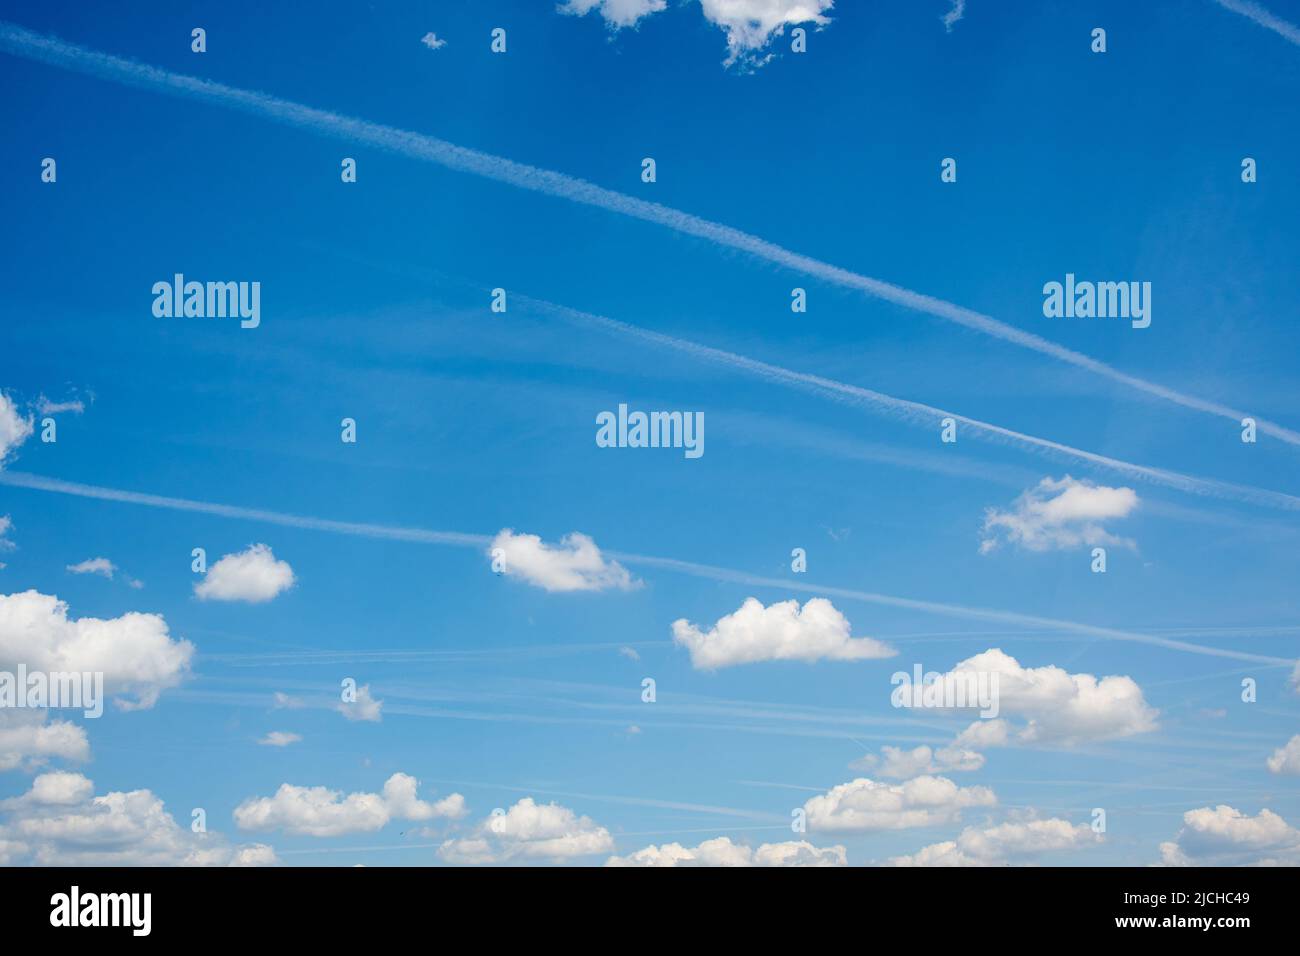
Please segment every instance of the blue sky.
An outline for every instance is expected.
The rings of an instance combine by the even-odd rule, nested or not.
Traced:
[[[1257,7],[1239,3],[968,4],[946,31],[947,2],[828,3],[796,55],[783,0],[754,1],[777,24],[727,66],[729,29],[709,2],[605,4],[578,16],[549,3],[323,4],[308,17],[255,4],[138,4],[108,13],[65,3],[5,3],[0,42],[6,235],[0,381],[12,429],[2,466],[1,666],[41,658],[88,618],[107,620],[94,661],[155,627],[122,686],[159,692],[151,707],[48,718],[81,727],[85,743],[40,751],[13,724],[0,763],[0,861],[193,862],[194,856],[288,864],[591,863],[680,843],[679,861],[747,859],[1080,864],[1300,862],[1300,705],[1292,675],[1300,631],[1297,473],[1297,137],[1287,109],[1300,95],[1300,45]],[[890,706],[894,671],[944,670],[998,648],[1009,739],[973,749],[975,769],[935,766],[973,718]],[[350,137],[346,116],[511,160],[698,217],[710,226],[689,236],[607,200],[589,204],[426,160],[390,136]],[[1043,284],[1065,278],[1151,283],[1152,323],[1043,317]],[[151,286],[180,272],[192,280],[261,282],[261,322],[153,316]],[[594,416],[619,407],[704,413],[706,451],[596,447]],[[792,599],[786,658],[697,667],[674,621],[760,656]],[[176,95],[120,66],[90,67],[95,52],[222,84],[212,96]],[[258,545],[230,588],[197,592],[190,551],[204,547],[210,564]],[[897,654],[844,660],[812,648],[843,624]],[[232,110],[236,90],[328,111],[323,121],[281,121],[266,104]],[[725,226],[815,260],[806,270],[718,238]],[[344,678],[368,686],[381,718],[337,708]],[[395,773],[419,779],[417,806],[381,794]],[[23,29],[79,47],[54,65]],[[508,573],[493,574],[488,545],[506,528],[510,537]],[[33,592],[67,603],[25,629]],[[881,749],[933,750],[924,774]],[[594,541],[596,568],[576,566],[574,532]],[[1010,340],[1020,332],[1071,351],[1067,360]],[[991,334],[950,316],[955,306],[998,323]],[[952,445],[929,408],[964,417]],[[70,796],[41,803],[32,785],[43,777]],[[605,16],[645,7],[635,26],[616,30]],[[1258,441],[1244,444],[1238,411],[1259,421]],[[67,570],[102,556],[114,576]],[[470,535],[458,544],[385,527]],[[191,808],[206,810],[208,836],[190,833]],[[301,737],[284,747],[258,743],[272,731]],[[1106,547],[1107,573],[1092,573],[1092,547]],[[862,292],[863,276],[908,292]],[[356,158],[357,182],[340,181],[342,158]],[[340,441],[342,418],[357,421],[356,444]],[[940,181],[943,158],[957,159],[957,182]],[[42,158],[57,160],[57,182],[41,182]],[[192,28],[206,29],[207,52],[191,52]]]

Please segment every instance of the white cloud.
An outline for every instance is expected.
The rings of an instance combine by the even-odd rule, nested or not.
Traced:
[[[1295,735],[1284,746],[1277,749],[1267,761],[1269,771],[1276,774],[1300,774],[1300,735]]]
[[[501,567],[505,575],[518,578],[549,592],[594,591],[614,588],[628,590],[639,585],[623,567],[614,561],[607,561],[595,543],[589,536],[576,532],[566,535],[558,545],[547,545],[537,535],[517,534],[511,529],[502,529],[490,544],[488,556]]]
[[[12,521],[10,515],[4,515],[0,517],[0,551],[8,550],[12,550],[16,547],[13,542],[7,539],[8,533],[12,531]],[[0,569],[6,565],[0,564]]]
[[[793,841],[761,845],[755,850],[747,846],[736,844],[726,837],[718,837],[689,848],[677,843],[668,843],[661,846],[651,845],[626,856],[612,856],[605,862],[607,867],[831,867],[848,865],[844,846],[817,847],[805,841]]]
[[[283,783],[272,797],[248,798],[234,810],[234,819],[239,829],[249,831],[283,830],[287,834],[326,837],[377,831],[395,819],[423,821],[439,818],[458,818],[466,813],[464,798],[458,793],[433,803],[420,800],[417,795],[418,780],[404,773],[396,773],[387,780],[381,793],[358,792],[346,795],[320,786],[307,788]]]
[[[119,569],[108,558],[99,557],[88,559],[77,564],[65,566],[67,571],[74,574],[95,574],[111,580]]]
[[[947,32],[951,32],[955,24],[961,20],[964,16],[966,0],[951,0],[952,6],[941,18]]]
[[[33,421],[31,416],[24,417],[19,414],[15,403],[4,392],[0,390],[0,468],[10,456],[33,432]]]
[[[869,755],[850,764],[851,770],[874,770],[881,776],[893,779],[907,779],[919,776],[947,772],[964,772],[979,770],[985,763],[984,755],[975,751],[950,747],[933,749],[925,744],[909,750],[888,746],[883,746],[881,758]]]
[[[848,620],[825,598],[812,598],[800,609],[797,599],[766,606],[750,596],[736,612],[719,619],[714,627],[705,632],[685,619],[674,621],[672,628],[675,642],[689,650],[693,666],[698,669],[712,669],[762,661],[789,660],[812,662],[819,660],[864,660],[893,656],[896,652],[886,644],[871,638],[852,638]]]
[[[479,825],[470,837],[445,841],[437,853],[447,863],[470,865],[527,861],[559,861],[611,852],[614,843],[607,829],[557,803],[541,804],[526,796],[507,810],[494,812]]]
[[[283,731],[272,731],[257,741],[261,745],[277,747],[286,747],[294,743],[301,742],[302,738],[299,734]]]
[[[381,722],[383,701],[372,697],[369,684],[357,688],[354,701],[340,701],[335,708],[347,719],[352,721],[373,722]],[[278,700],[282,695],[277,694],[277,706],[293,706],[279,704]]]
[[[1116,537],[1098,522],[1125,518],[1137,507],[1139,500],[1133,489],[1101,486],[1066,475],[1058,480],[1045,476],[1037,486],[1024,492],[1013,503],[1010,511],[986,508],[980,553],[990,553],[1005,541],[1035,552],[1101,545],[1135,548],[1132,540]]]
[[[1126,737],[1155,730],[1158,712],[1147,704],[1140,687],[1130,677],[1112,675],[1099,679],[1090,673],[1070,673],[1053,665],[1028,669],[999,649],[992,649],[958,663],[951,674],[980,673],[997,676],[999,713],[1027,719],[1017,735],[1020,742],[1065,745]],[[995,721],[977,721],[955,740],[953,746],[980,747],[996,745],[1009,729]]]
[[[609,29],[614,30],[635,26],[640,19],[653,13],[661,12],[667,8],[666,0],[566,0],[557,8],[561,13],[579,16],[585,15],[596,9],[606,22]]]
[[[822,28],[831,22],[824,14],[832,8],[834,0],[701,0],[701,7],[708,20],[723,29],[726,36],[728,51],[727,65],[748,59],[752,60],[752,55],[766,46],[773,37],[782,35],[786,26],[809,23]]]
[[[757,59],[755,54],[767,46],[773,37],[783,35],[786,26],[809,23],[819,28],[831,23],[824,14],[833,8],[833,0],[699,0],[705,19],[724,30],[728,51],[727,66],[741,61],[759,66],[769,58]],[[563,0],[558,9],[561,13],[581,16],[596,10],[601,15],[610,31],[634,27],[645,17],[667,9],[666,0]]]
[[[976,720],[957,736],[953,742],[953,747],[969,747],[975,749],[984,749],[1006,745],[1010,732],[1010,726],[1006,720],[996,718]]]
[[[427,32],[421,39],[421,43],[431,50],[437,51],[445,46],[447,41],[438,38],[436,34],[432,32]]]
[[[826,793],[812,798],[804,804],[807,825],[814,830],[849,832],[884,831],[938,825],[954,822],[964,808],[993,806],[997,801],[992,791],[984,787],[961,788],[945,777],[923,776],[898,784],[889,784],[861,778],[836,786]]]
[[[619,654],[635,662],[639,662],[641,658],[638,652],[633,648],[628,646],[624,646],[619,649]]]
[[[926,846],[915,854],[891,858],[888,864],[903,867],[955,867],[1002,866],[1025,862],[1036,855],[1055,851],[1080,849],[1101,844],[1101,837],[1085,824],[1071,824],[1068,820],[1053,819],[1012,822],[985,828],[965,828],[956,840]]]
[[[111,581],[122,571],[110,560],[103,557],[96,557],[76,564],[66,566],[67,571],[74,574],[93,574],[101,576]],[[123,580],[130,586],[136,589],[142,588],[143,584],[139,581],[124,575]]]
[[[160,866],[193,865],[218,866],[267,865],[277,862],[272,848],[262,844],[234,846],[217,833],[193,833],[188,826],[181,827],[166,810],[162,800],[147,789],[93,796],[93,783],[81,774],[61,772],[37,776],[29,793],[0,803],[5,818],[0,827],[0,856],[11,856],[14,862],[46,866]]]
[[[62,402],[52,401],[42,394],[38,400],[37,405],[38,412],[43,415],[49,415],[67,413],[82,414],[86,408],[81,400],[70,400]]]
[[[49,721],[47,711],[0,708],[0,772],[21,768],[29,771],[41,766],[53,757],[81,762],[89,759],[90,753],[87,736],[83,728],[72,722],[59,720]]]
[[[271,600],[295,584],[294,572],[287,562],[276,559],[270,547],[264,544],[254,544],[244,551],[226,555],[210,567],[206,576],[194,586],[195,595],[204,600],[241,601],[252,603],[263,603]]]
[[[1253,818],[1230,806],[1220,805],[1213,809],[1206,807],[1187,811],[1183,817],[1184,825],[1173,841],[1160,844],[1161,863],[1170,866],[1207,865],[1300,865],[1300,832],[1286,823],[1284,819],[1266,808]]]
[[[68,618],[68,605],[54,596],[32,591],[0,596],[0,669],[14,670],[20,661],[31,671],[103,672],[105,694],[118,696],[117,704],[124,709],[150,708],[155,704],[161,691],[179,684],[188,673],[195,647],[187,640],[171,640],[166,622],[161,615],[133,612],[112,619]]]
[[[301,709],[305,707],[306,703],[303,699],[292,696],[279,691],[275,691],[273,697],[273,707],[276,709]]]

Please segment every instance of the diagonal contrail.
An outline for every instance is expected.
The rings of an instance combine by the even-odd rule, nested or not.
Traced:
[[[1300,27],[1279,18],[1259,4],[1248,0],[1214,0],[1219,6],[1248,18],[1264,28],[1274,31],[1294,44],[1300,45]]]
[[[979,436],[1081,462],[1154,484],[1193,494],[1241,502],[1288,511],[1300,511],[1300,497],[1276,491],[1193,476],[1116,459],[930,406],[810,373],[796,371],[756,359],[601,316],[515,293],[514,301],[536,311],[556,316],[570,322],[683,353],[699,360],[715,363],[773,382],[816,394],[847,404],[888,414],[906,421],[937,428],[943,418],[950,417]]]
[[[789,591],[811,593],[959,618],[1002,622],[1026,628],[1061,630],[1087,637],[1131,642],[1202,655],[1229,658],[1267,665],[1293,667],[1296,660],[1200,645],[1160,636],[999,610],[941,603],[754,575],[747,572],[667,558],[607,551],[612,559],[707,579]],[[0,470],[0,484],[63,494],[270,523],[291,527],[371,538],[388,539],[486,549],[493,536],[341,521],[127,491],[60,480],[26,473]]]
[[[675,209],[610,190],[581,179],[457,145],[441,139],[298,104],[260,92],[240,89],[89,49],[0,20],[0,49],[10,54],[137,87],[216,104],[330,136],[339,137],[464,172],[642,220],[743,252],[814,278],[871,295],[909,309],[939,317],[1054,358],[1183,407],[1239,422],[1248,413],[1127,374],[1092,358],[969,309],[802,255],[737,229]],[[1300,433],[1256,417],[1258,431],[1300,447]]]

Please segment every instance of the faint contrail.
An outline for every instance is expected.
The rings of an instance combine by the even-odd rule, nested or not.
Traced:
[[[1294,44],[1300,45],[1300,27],[1279,18],[1260,5],[1249,0],[1214,0],[1217,4],[1226,9],[1244,16],[1258,24],[1279,34]]]
[[[363,537],[485,548],[491,543],[492,536],[467,534],[332,520],[128,491],[65,481],[26,473],[0,470],[0,484],[103,500],[143,505],[151,507],[210,514],[218,516]]]
[[[1151,483],[1195,494],[1290,511],[1300,510],[1300,497],[1265,489],[1197,477],[1163,469],[1126,462],[933,407],[809,373],[799,372],[749,357],[516,293],[514,302],[575,323],[678,351],[701,360],[716,363],[774,382],[824,396],[848,404],[890,414],[907,421],[936,428],[943,418],[950,417],[977,435],[1079,461]]]
[[[763,577],[740,571],[666,558],[618,552],[605,552],[614,560],[643,565],[703,578],[781,590],[812,593],[966,619],[997,621],[1035,629],[1058,629],[1088,637],[1134,642],[1185,652],[1288,667],[1295,666],[1296,660],[1197,645],[1159,636],[1011,612],[911,599],[852,589],[822,586],[797,581]],[[0,470],[0,484],[98,499],[278,524],[285,526],[357,536],[485,549],[493,536],[339,521],[120,490],[53,479],[26,473]]]
[[[744,252],[814,278],[871,295],[916,311],[934,315],[1049,356],[1181,406],[1239,422],[1247,413],[1124,373],[1102,362],[969,309],[802,255],[737,229],[668,207],[604,188],[572,176],[524,164],[425,135],[316,109],[259,92],[239,89],[89,49],[0,20],[0,51],[130,85],[221,105],[327,135],[341,137],[464,172],[643,220]],[[1257,417],[1257,430],[1293,445],[1300,445],[1300,433]]]

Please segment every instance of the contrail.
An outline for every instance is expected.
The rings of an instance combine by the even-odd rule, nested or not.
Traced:
[[[0,20],[0,49],[13,55],[129,85],[219,105],[330,136],[339,137],[448,168],[642,220],[731,248],[828,283],[859,291],[909,309],[946,319],[996,338],[1025,347],[1183,407],[1239,422],[1248,413],[1124,373],[1102,362],[969,309],[802,255],[737,229],[675,209],[610,190],[581,179],[457,145],[429,136],[309,107],[256,91],[245,90],[102,53]],[[1300,447],[1300,433],[1256,417],[1259,431]]]
[[[127,491],[64,481],[26,473],[0,470],[0,484],[90,498],[142,505],[150,507],[209,514],[224,517],[355,536],[480,548],[486,548],[492,540],[491,536],[339,521]]]
[[[578,324],[681,352],[700,360],[720,364],[769,381],[827,397],[846,404],[888,414],[912,423],[937,428],[942,418],[949,417],[977,435],[997,441],[1073,459],[1144,481],[1189,493],[1289,511],[1300,511],[1300,496],[1209,479],[1123,461],[944,410],[814,374],[799,372],[749,357],[516,293],[513,297],[518,304]]]
[[[1296,660],[1204,646],[1153,635],[992,609],[969,607],[753,575],[742,571],[666,558],[619,552],[606,552],[612,559],[702,578],[790,591],[811,593],[959,618],[1001,622],[1034,629],[1058,629],[1088,637],[1133,642],[1196,654],[1248,661],[1261,664],[1292,667]],[[53,479],[33,474],[0,470],[0,484],[97,499],[270,523],[297,528],[364,537],[486,549],[493,536],[341,521],[126,491]]]
[[[1253,21],[1259,25],[1277,33],[1294,44],[1300,45],[1300,27],[1279,18],[1260,5],[1249,0],[1214,0],[1217,4],[1228,10],[1239,14]]]

